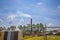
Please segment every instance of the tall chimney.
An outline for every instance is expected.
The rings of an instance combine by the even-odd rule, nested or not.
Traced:
[[[32,17],[31,19],[31,35],[32,33]]]

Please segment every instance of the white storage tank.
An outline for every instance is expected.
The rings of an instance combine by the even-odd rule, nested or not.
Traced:
[[[0,40],[23,40],[23,35],[21,31],[22,30],[12,30],[8,31],[1,31],[0,34]]]

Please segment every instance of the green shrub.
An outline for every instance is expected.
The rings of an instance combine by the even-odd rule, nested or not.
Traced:
[[[57,32],[56,35],[60,35],[60,32]]]

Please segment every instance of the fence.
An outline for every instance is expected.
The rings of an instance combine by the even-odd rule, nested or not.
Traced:
[[[60,40],[60,27],[46,27],[46,26],[45,24],[44,33],[44,40]],[[50,31],[47,31],[48,30]]]

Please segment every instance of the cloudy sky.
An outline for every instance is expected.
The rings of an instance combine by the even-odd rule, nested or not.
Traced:
[[[47,26],[52,25],[60,26],[60,0],[0,0],[0,25],[2,26],[6,26],[15,25],[26,24],[30,23],[30,18],[32,18],[33,19],[33,23],[43,23],[49,25]]]

